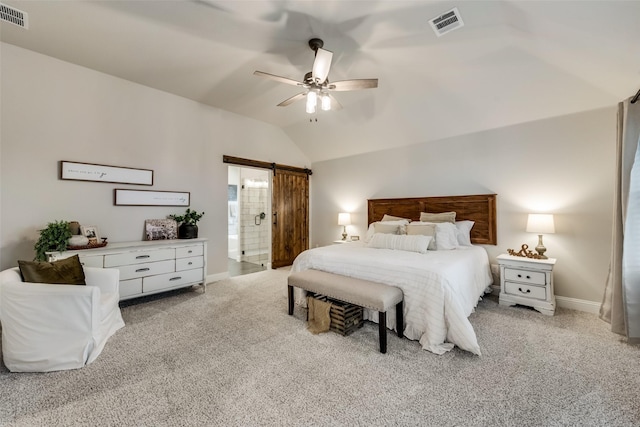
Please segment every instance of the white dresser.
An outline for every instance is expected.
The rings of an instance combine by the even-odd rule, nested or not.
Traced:
[[[69,257],[78,254],[82,264],[86,266],[105,268],[116,268],[120,270],[120,300],[124,300],[193,285],[201,285],[206,291],[206,283],[207,271],[206,265],[207,255],[207,238],[168,240],[111,243],[102,248],[46,253],[51,261]]]
[[[546,259],[533,259],[503,254],[496,257],[500,268],[501,289],[499,299],[499,304],[509,306],[517,304],[529,306],[546,315],[553,315],[555,311],[555,300],[553,278],[553,270],[556,260],[552,258]]]

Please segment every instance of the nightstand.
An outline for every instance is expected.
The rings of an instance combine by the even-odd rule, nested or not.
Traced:
[[[511,306],[518,304],[531,307],[546,315],[553,315],[555,310],[555,299],[553,281],[553,270],[556,260],[552,258],[544,259],[534,259],[503,254],[497,257],[500,270],[500,277],[501,289],[499,299],[499,305]]]

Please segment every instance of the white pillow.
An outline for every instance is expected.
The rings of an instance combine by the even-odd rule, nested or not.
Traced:
[[[436,233],[435,237],[436,243],[436,250],[450,250],[458,248],[457,229],[456,224],[447,222],[441,223],[436,223]]]
[[[397,235],[391,234],[375,233],[367,245],[369,248],[389,249],[415,252],[422,253],[426,253],[431,240],[431,236],[419,235]]]
[[[470,232],[475,223],[474,221],[465,220],[461,221],[456,221],[457,235],[458,244],[461,246],[472,246],[470,235]]]
[[[372,237],[376,232],[375,228],[376,224],[380,224],[382,222],[378,221],[380,222],[374,222],[370,224],[366,234],[364,240],[365,243],[369,242]],[[404,226],[408,224],[408,220],[398,220],[396,221],[384,221],[384,225],[393,225]],[[402,228],[399,232],[399,234],[404,234],[404,229]]]

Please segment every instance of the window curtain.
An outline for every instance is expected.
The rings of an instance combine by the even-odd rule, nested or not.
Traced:
[[[630,98],[618,104],[617,129],[617,144],[616,148],[617,158],[614,206],[613,239],[609,272],[602,304],[600,308],[600,318],[610,323],[613,332],[626,336],[629,343],[640,344],[640,150],[637,149],[640,141],[640,102],[631,105]]]

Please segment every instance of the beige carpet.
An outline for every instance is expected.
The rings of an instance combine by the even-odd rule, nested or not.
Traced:
[[[437,426],[640,426],[640,348],[627,345],[594,315],[561,309],[552,318],[522,307],[501,308],[493,298],[485,299],[471,317],[483,354],[481,358],[456,349],[440,357],[420,349],[418,343],[388,333],[388,354],[378,353],[377,325],[369,323],[347,338],[334,333],[314,335],[306,330],[303,311],[297,307],[295,316],[287,316],[286,271],[264,271],[211,284],[204,294],[197,288],[150,299],[122,308],[126,327],[116,333],[96,362],[81,370],[42,374],[10,374],[3,365],[0,371],[0,426],[235,426],[420,425]]]

